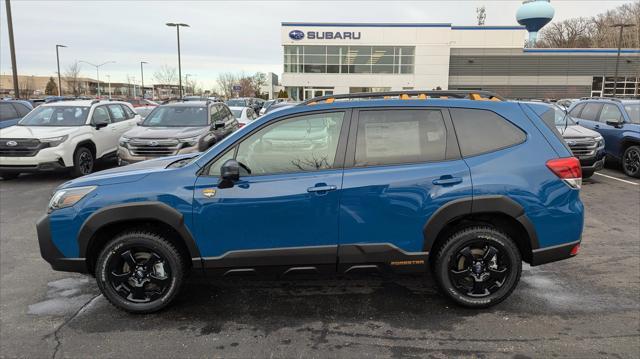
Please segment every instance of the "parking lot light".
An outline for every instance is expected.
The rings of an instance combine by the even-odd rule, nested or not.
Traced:
[[[97,80],[97,98],[100,98],[100,85],[99,72],[99,68],[104,65],[112,63],[117,63],[114,61],[108,61],[97,65],[83,60],[80,60],[79,62],[88,64],[96,68]]]
[[[142,61],[140,62],[141,74],[141,96],[144,101],[145,98],[144,79],[143,64],[148,64],[148,62]]]
[[[60,63],[59,58],[59,48],[61,47],[65,48],[68,46],[57,44],[56,45],[56,54],[57,60],[58,80],[58,96],[62,96],[61,83]]]
[[[166,23],[167,26],[172,27],[176,27],[177,33],[177,37],[178,57],[179,85],[179,96],[181,100],[183,96],[182,86],[181,65],[180,43],[180,27],[191,27],[187,24],[181,23]]]

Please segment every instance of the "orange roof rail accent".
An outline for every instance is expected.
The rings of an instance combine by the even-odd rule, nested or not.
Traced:
[[[491,101],[496,101],[500,102],[501,100],[499,98],[495,97],[491,97],[490,100]]]
[[[325,100],[325,103],[330,104],[334,102],[335,100],[335,98],[329,98]]]
[[[401,94],[400,99],[402,100],[406,100],[410,99],[409,95],[405,94]]]
[[[424,94],[419,94],[418,99],[425,100],[423,99],[427,99],[427,96]]]
[[[317,103],[318,102],[314,101],[307,104],[308,105],[316,105]]]
[[[440,96],[440,99],[447,99],[450,97],[446,96]]]
[[[483,99],[480,95],[475,93],[471,93],[470,95],[469,93],[469,98],[472,100],[481,100]]]

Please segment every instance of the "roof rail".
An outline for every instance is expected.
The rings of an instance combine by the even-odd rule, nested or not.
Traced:
[[[91,105],[93,105],[99,103],[100,103],[101,100],[99,99],[95,99],[91,101]]]
[[[621,102],[621,100],[617,98],[611,97],[598,97],[595,96],[591,97],[583,97],[579,100],[609,100],[614,101]]]
[[[445,98],[481,100],[504,101],[504,98],[492,92],[487,91],[465,90],[432,90],[428,91],[412,90],[406,90],[404,91],[370,92],[332,95],[328,95],[312,98],[301,103],[297,106],[313,105],[321,102],[332,103],[336,100],[372,99],[380,98],[385,99],[396,97],[405,100],[413,98],[417,99],[440,98]]]

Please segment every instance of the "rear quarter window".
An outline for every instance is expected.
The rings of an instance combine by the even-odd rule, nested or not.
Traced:
[[[474,109],[454,109],[450,109],[454,126],[463,156],[467,157],[495,151],[522,143],[526,138],[526,134],[520,129],[502,117],[490,111]]]

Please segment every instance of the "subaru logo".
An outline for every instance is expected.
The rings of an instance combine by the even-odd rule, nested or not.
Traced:
[[[158,141],[152,140],[154,141],[150,141],[149,144],[151,146],[156,146],[158,145]]]
[[[8,142],[7,140],[6,145],[10,147],[14,147],[18,145],[19,144],[15,141],[11,140],[9,141]]]
[[[289,37],[293,40],[301,40],[305,37],[304,32],[303,32],[299,30],[293,30],[289,33]]]
[[[575,141],[567,141],[567,144],[570,146],[574,146],[578,143]]]

